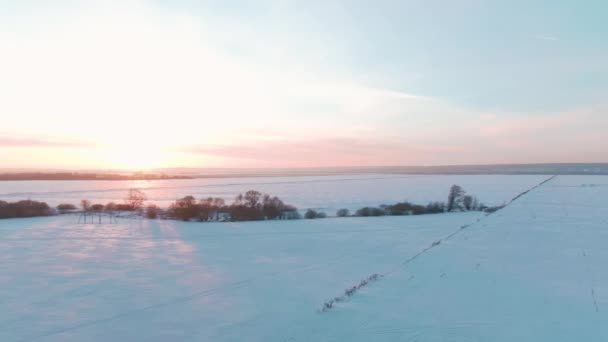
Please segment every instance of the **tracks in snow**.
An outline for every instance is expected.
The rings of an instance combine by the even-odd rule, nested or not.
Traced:
[[[392,270],[385,273],[374,273],[375,279],[376,280],[386,277],[398,271],[404,267],[435,248],[439,247],[442,243],[451,239],[472,226],[481,222],[499,212],[527,194],[535,190],[556,178],[557,176],[555,175],[548,178],[536,185],[519,194],[499,209],[493,212],[488,214],[484,217],[478,218],[475,222],[461,226],[461,227],[443,238],[435,241],[430,245],[404,261]],[[326,301],[322,306],[319,312],[323,313],[335,308],[337,304],[344,300],[336,300],[336,298],[341,298],[345,296],[338,296],[333,299]],[[362,282],[352,288],[361,289],[361,288],[369,285],[373,282]],[[595,299],[595,292],[592,287],[593,298]],[[350,290],[348,288],[345,293]],[[351,294],[354,295],[356,291]],[[346,297],[352,297],[350,295]],[[596,302],[596,308],[597,306],[597,300]]]

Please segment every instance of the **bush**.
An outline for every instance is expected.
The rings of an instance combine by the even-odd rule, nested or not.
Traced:
[[[60,204],[56,207],[59,211],[63,212],[75,210],[78,208],[76,206],[72,204],[71,204],[64,203]]]
[[[414,215],[422,215],[427,214],[427,211],[425,206],[419,205],[413,205],[412,207],[411,214]]]
[[[171,218],[179,219],[185,221],[189,221],[192,219],[200,216],[200,207],[193,196],[187,196],[177,200],[172,204],[170,205],[168,213]]]
[[[327,217],[326,213],[317,211],[312,209],[308,209],[305,214],[304,216],[306,219],[310,219],[325,218]]]
[[[159,215],[160,210],[156,205],[152,204],[146,208],[145,216],[149,219],[156,219]]]
[[[386,211],[384,209],[376,207],[365,207],[356,211],[355,215],[358,216],[368,217],[369,216],[382,216],[386,215]]]
[[[342,208],[344,209],[339,209],[336,214],[336,216],[341,217],[346,217],[350,215],[350,211],[348,209]]]
[[[410,203],[406,201],[407,202],[402,202],[392,205],[383,205],[382,208],[386,211],[388,215],[405,215],[420,214],[420,206],[415,205]]]
[[[114,210],[119,211],[134,211],[135,209],[129,204],[115,204],[114,206]]]
[[[29,200],[24,200],[10,203],[4,201],[0,201],[0,218],[16,218],[25,217],[48,216],[53,215],[54,211],[49,207],[47,203]]]
[[[430,202],[426,207],[426,212],[429,214],[434,214],[441,213],[445,212],[446,208],[446,207],[445,203],[441,202]]]
[[[290,220],[299,219],[303,218],[302,217],[297,208],[293,206],[289,205],[286,205],[282,213],[281,214],[281,219]]]
[[[90,206],[90,210],[94,212],[102,212],[104,209],[104,205],[100,204],[94,204]]]
[[[317,218],[318,212],[312,209],[308,209],[305,213],[304,217],[307,219],[313,219]]]

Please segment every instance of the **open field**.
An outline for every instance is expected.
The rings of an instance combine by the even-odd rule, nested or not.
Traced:
[[[77,224],[74,216],[1,220],[0,230],[0,341],[439,341],[608,341],[608,249],[608,204],[608,176],[560,176],[526,194],[496,214],[460,213],[420,216],[228,223],[190,223],[154,220],[124,220],[112,225]],[[494,181],[486,183],[428,179],[425,184],[439,184],[422,194],[423,185],[411,188],[412,195],[437,200],[434,195],[456,182],[488,202],[503,203],[548,177],[491,176]],[[323,304],[374,273],[382,276],[325,312],[320,311]],[[330,192],[334,183],[317,187]],[[375,201],[379,198],[364,198],[355,203]]]

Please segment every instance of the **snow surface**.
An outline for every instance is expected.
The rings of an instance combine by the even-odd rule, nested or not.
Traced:
[[[154,220],[121,220],[118,224],[78,225],[74,216],[0,220],[0,341],[463,341],[608,341],[608,272],[604,271],[608,258],[608,205],[608,177],[582,177],[560,176],[522,197],[497,214],[463,213],[419,216],[232,223],[190,223]],[[384,275],[329,311],[319,312],[322,304],[375,272]],[[522,191],[521,182],[502,202]]]

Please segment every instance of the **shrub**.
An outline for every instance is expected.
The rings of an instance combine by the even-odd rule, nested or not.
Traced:
[[[145,216],[149,219],[156,219],[159,215],[160,210],[156,205],[152,204],[146,208]]]
[[[348,209],[342,208],[344,209],[339,209],[336,214],[336,216],[341,217],[346,217],[350,215],[350,211]]]
[[[446,205],[442,202],[430,202],[426,207],[426,212],[429,214],[434,214],[441,213],[445,212]]]
[[[312,209],[308,209],[305,214],[304,216],[306,219],[310,219],[325,218],[327,217],[326,213],[318,211]]]
[[[170,205],[168,213],[170,217],[178,219],[185,221],[189,221],[194,218],[199,217],[200,211],[200,206],[196,202],[195,198],[192,196],[187,196],[182,198],[175,201],[174,203]]]
[[[421,213],[420,206],[412,204],[406,201],[407,202],[402,202],[391,205],[383,205],[382,208],[386,211],[388,215],[406,215],[419,214]]]
[[[105,211],[110,212],[116,211],[117,210],[117,206],[114,202],[110,202],[105,205]]]
[[[305,213],[304,217],[307,219],[313,219],[317,218],[318,212],[312,209],[308,209]]]
[[[134,211],[135,209],[129,204],[115,204],[114,209],[118,211]]]
[[[382,216],[386,215],[386,213],[384,209],[375,207],[365,207],[356,211],[355,215],[358,216],[368,217],[369,216]]]
[[[413,205],[411,211],[412,215],[422,215],[427,214],[427,211],[425,206],[419,205]]]
[[[16,202],[10,202],[0,201],[0,218],[14,218],[25,217],[48,216],[53,215],[54,211],[49,207],[47,203],[29,200],[24,200]]]
[[[297,208],[293,206],[287,204],[281,214],[281,219],[292,220],[297,219],[301,219],[302,217]]]
[[[89,209],[94,212],[100,212],[104,210],[104,205],[100,204],[92,204]]]
[[[60,204],[56,207],[59,211],[63,212],[75,210],[78,208],[76,206],[72,204],[71,204],[64,203]]]

